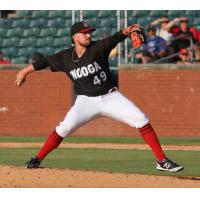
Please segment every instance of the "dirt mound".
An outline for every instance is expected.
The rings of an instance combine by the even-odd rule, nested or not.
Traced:
[[[31,188],[81,188],[186,188],[184,187],[196,188],[200,187],[200,178],[180,178],[174,177],[145,175],[131,174],[111,173],[88,171],[84,171],[64,169],[52,169],[48,168],[30,169],[26,169],[22,167],[0,166],[0,175],[1,173],[0,186],[2,188]]]

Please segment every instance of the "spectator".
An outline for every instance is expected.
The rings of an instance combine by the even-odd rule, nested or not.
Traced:
[[[175,37],[179,37],[179,39],[175,40],[172,45],[175,50],[175,52],[179,52],[180,50],[181,49],[190,47],[191,44],[191,40],[195,45],[197,42],[197,36],[198,36],[197,32],[195,32],[195,28],[190,28],[188,21],[186,17],[180,17],[182,18],[177,18],[173,20],[173,21],[169,23],[168,28],[171,27],[173,28],[171,30]],[[174,26],[178,21],[179,25],[180,26]],[[195,33],[196,35],[194,38]],[[193,47],[193,46],[191,47],[192,49]],[[196,40],[195,38],[196,36]]]
[[[38,52],[34,52],[32,56],[31,61],[33,63],[37,61],[39,61],[39,60],[44,58],[44,55],[42,53]]]
[[[145,64],[160,58],[165,56],[167,53],[167,48],[166,41],[162,38],[158,36],[156,36],[156,31],[155,27],[149,27],[147,31],[147,43],[144,47],[143,51],[136,54],[136,58],[139,59],[142,64]]]
[[[4,59],[3,57],[3,53],[4,52],[0,51],[0,64],[3,64],[1,65],[6,64],[11,64],[11,61],[9,60]]]
[[[178,59],[177,64],[191,64],[190,61],[189,53],[188,49],[184,48],[182,49],[180,49],[179,54],[179,61]]]
[[[171,39],[173,38],[173,34],[169,32],[168,26],[167,26],[169,22],[169,18],[167,16],[163,16],[163,17],[157,19],[152,22],[151,21],[151,26],[155,26],[159,25],[158,29],[157,27],[156,30],[156,35],[164,39],[166,40],[164,41],[167,41],[169,45]]]

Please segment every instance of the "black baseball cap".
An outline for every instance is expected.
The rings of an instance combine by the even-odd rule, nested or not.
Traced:
[[[80,22],[74,23],[71,28],[71,38],[74,34],[78,33],[82,33],[95,31],[96,29],[94,27],[90,27],[88,23],[86,21],[82,21]]]

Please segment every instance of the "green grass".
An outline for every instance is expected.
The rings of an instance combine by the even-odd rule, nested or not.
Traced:
[[[143,143],[143,141],[141,137],[67,137],[69,138],[65,138],[64,142],[68,142],[85,143],[94,143],[92,142],[99,143]],[[199,145],[200,143],[200,137],[159,137],[161,144],[183,145]],[[46,137],[0,137],[0,142],[44,142],[46,139]]]
[[[132,173],[146,174],[178,176],[200,176],[199,164],[200,156],[199,151],[166,151],[168,157],[177,162],[185,166],[185,171],[175,174],[167,172],[158,172],[155,168],[155,159],[151,151],[141,150],[128,150],[106,149],[89,149],[58,148],[46,157],[41,166],[53,168],[64,168],[82,170],[88,170],[109,172]],[[25,162],[37,153],[39,149],[37,148],[0,148],[0,165],[23,166]]]

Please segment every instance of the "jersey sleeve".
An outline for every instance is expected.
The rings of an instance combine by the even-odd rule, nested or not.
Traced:
[[[35,70],[36,71],[44,69],[48,67],[50,67],[51,71],[55,72],[58,71],[64,71],[63,54],[63,52],[62,52],[49,56],[45,57],[47,58],[41,59],[38,61],[34,63],[33,62],[33,66]]]
[[[113,48],[115,48],[118,43],[121,42],[127,38],[128,37],[124,35],[122,31],[122,30],[118,32],[113,35],[106,38],[98,41],[97,44],[97,49],[98,51],[99,49],[100,53],[103,53],[108,56]]]

